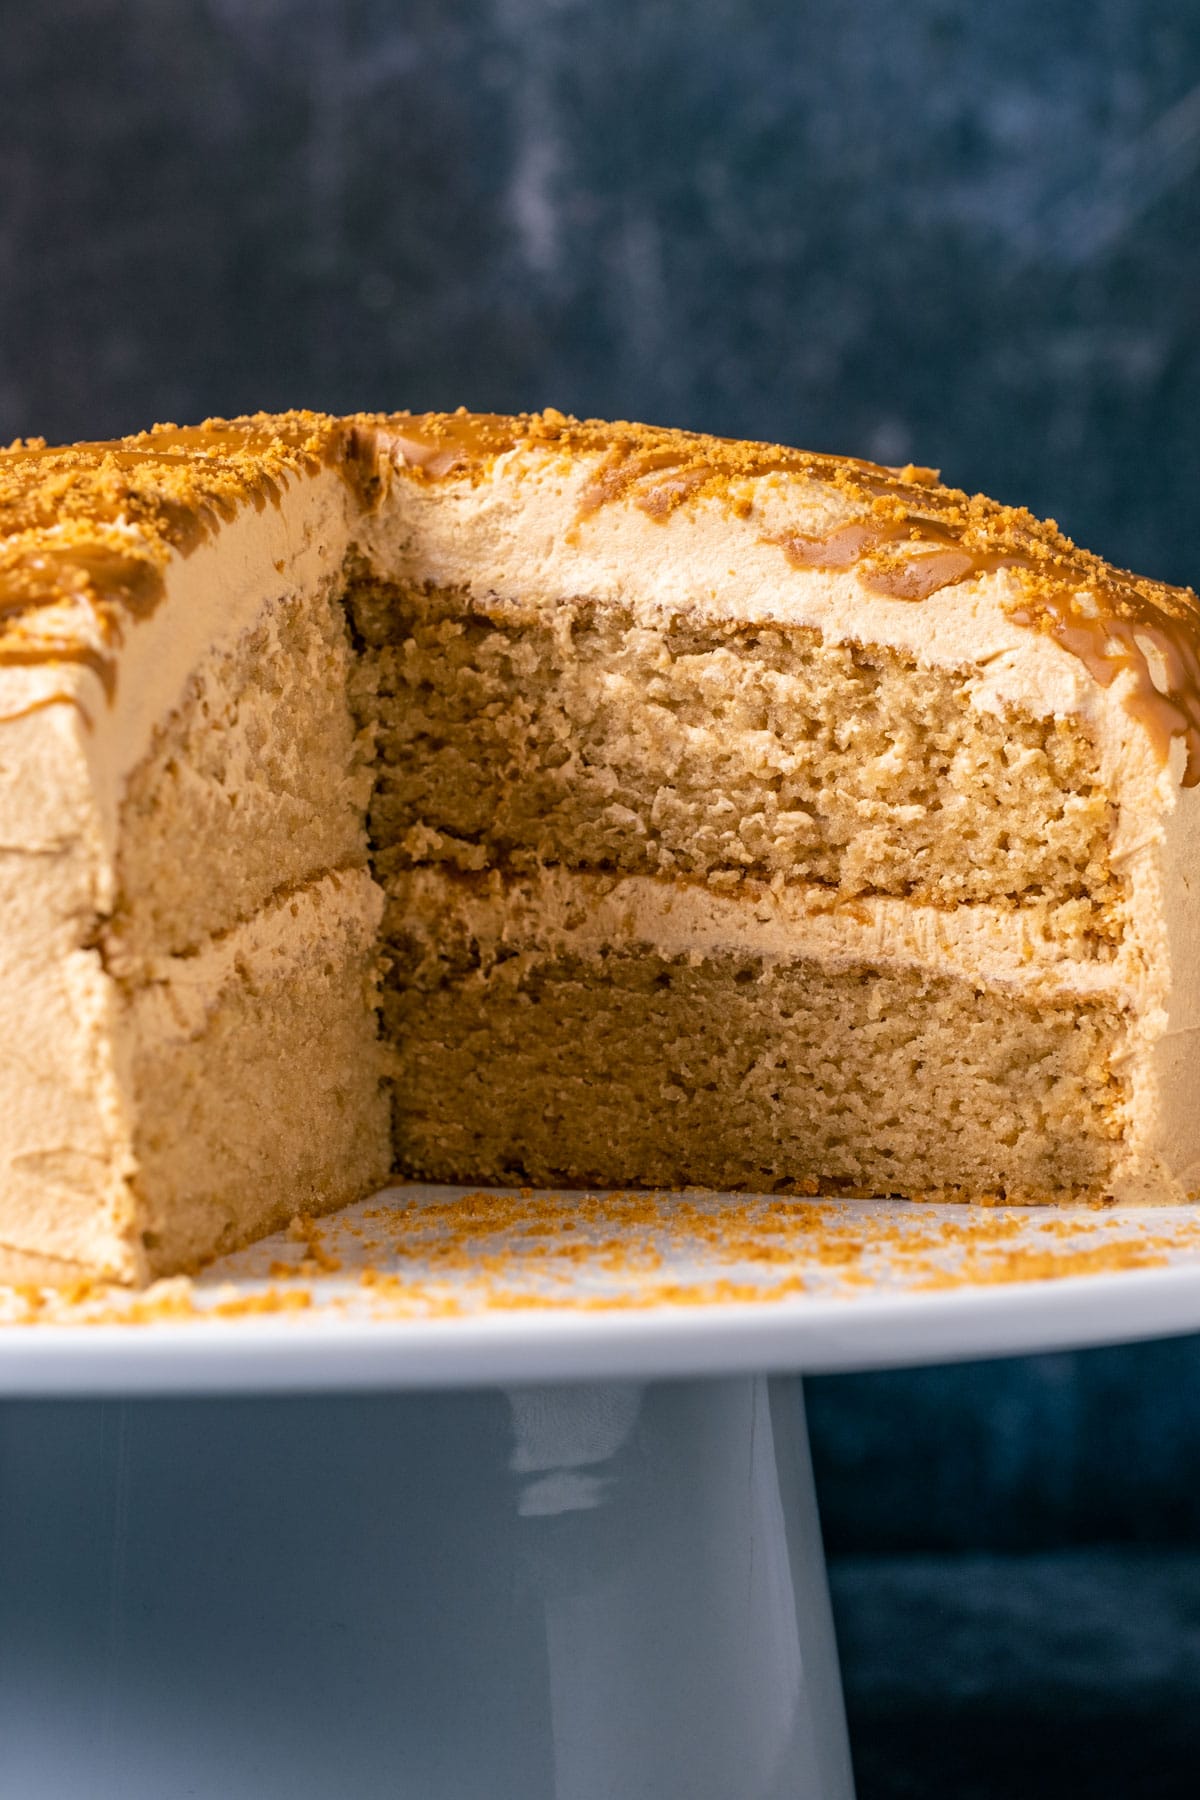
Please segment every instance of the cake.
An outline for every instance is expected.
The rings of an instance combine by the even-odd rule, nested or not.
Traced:
[[[20,442],[0,457],[0,1163],[0,1267],[8,1278],[89,1275],[132,1281],[192,1266],[284,1223],[370,1193],[393,1173],[446,1181],[1052,1200],[1059,1197],[1181,1200],[1200,1188],[1200,610],[1195,595],[1118,572],[1028,514],[942,486],[935,474],[635,425],[465,414],[261,416],[60,449]]]

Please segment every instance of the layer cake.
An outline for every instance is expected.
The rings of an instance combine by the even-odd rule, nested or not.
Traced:
[[[193,1264],[285,1222],[367,1193],[393,1170],[426,1178],[1047,1200],[1060,1196],[1177,1200],[1200,1189],[1200,832],[1200,608],[1194,595],[1117,572],[1026,513],[941,486],[934,474],[639,426],[580,422],[544,415],[263,416],[56,450],[25,442],[0,457],[0,1163],[0,1259],[8,1275],[95,1273],[133,1281]]]

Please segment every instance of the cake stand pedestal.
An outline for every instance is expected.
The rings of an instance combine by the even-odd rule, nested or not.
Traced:
[[[0,1525],[5,1571],[0,1619],[0,1726],[5,1790],[28,1800],[391,1800],[846,1800],[852,1790],[829,1605],[797,1380],[742,1377],[694,1382],[594,1384],[364,1401],[132,1403],[4,1409]]]
[[[0,1327],[0,1786],[25,1800],[849,1800],[853,1788],[798,1372],[1049,1349],[1200,1327],[1200,1247],[1191,1215],[1155,1215],[1162,1266],[1005,1285],[913,1290],[889,1226],[875,1283],[841,1295],[667,1305],[641,1311],[498,1308],[439,1320],[363,1318],[345,1301],[352,1269],[316,1277],[316,1303],[302,1315]],[[1095,1214],[1096,1248],[1146,1224]]]

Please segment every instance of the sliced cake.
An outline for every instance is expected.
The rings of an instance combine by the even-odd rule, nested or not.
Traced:
[[[9,1268],[89,1269],[132,1279],[179,1267],[377,1186],[391,1170],[439,1179],[1005,1197],[1181,1198],[1200,1188],[1200,1085],[1191,1048],[1200,1018],[1200,609],[1194,595],[1118,573],[1028,515],[942,487],[933,475],[638,426],[465,415],[258,418],[57,451],[24,444],[0,459],[0,756],[5,770],[0,831],[0,991],[10,1024],[0,1065],[0,1236]]]

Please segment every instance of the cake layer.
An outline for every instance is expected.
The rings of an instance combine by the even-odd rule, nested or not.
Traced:
[[[1120,1021],[1109,999],[1037,1001],[977,982],[862,964],[842,968],[728,952],[697,959],[626,945],[588,957],[519,951],[486,965],[473,945],[429,942],[413,949],[403,983],[385,994],[384,1018],[399,1047],[394,1136],[402,1169],[428,1178],[770,1190],[993,1194],[1031,1203],[1104,1186],[1117,1156],[1125,1095],[1107,1060]]]
[[[199,660],[169,715],[155,730],[148,752],[128,776],[121,808],[117,906],[105,936],[121,955],[182,951],[253,913],[278,887],[311,879],[327,868],[367,862],[364,817],[371,778],[346,702],[349,639],[332,575],[313,592],[265,597],[257,619],[237,639]]]
[[[192,954],[143,962],[125,990],[124,1046],[129,1078],[138,1098],[133,1145],[141,1241],[150,1271],[167,1270],[219,1253],[283,1224],[296,1213],[326,1211],[382,1184],[391,1166],[390,1132],[374,1006],[377,934],[384,900],[366,871],[350,868],[276,897],[249,921],[213,938]]]
[[[1115,814],[1100,782],[1097,749],[1076,720],[970,704],[970,670],[929,667],[886,647],[827,643],[812,629],[674,620],[654,627],[621,608],[565,599],[550,621],[496,601],[359,582],[348,595],[356,630],[375,650],[355,676],[360,714],[378,720],[378,765],[371,831],[393,861],[436,860],[461,869],[528,869],[540,863],[699,877],[726,888],[745,878],[823,884],[843,895],[901,894],[925,905],[1026,901],[1065,909],[1062,928],[1113,940],[1122,888],[1110,862]]]

